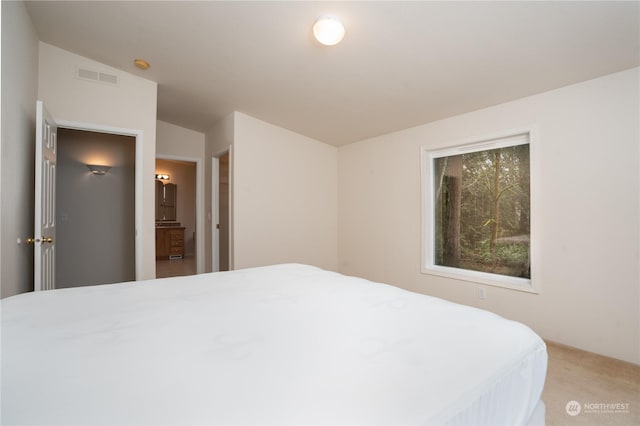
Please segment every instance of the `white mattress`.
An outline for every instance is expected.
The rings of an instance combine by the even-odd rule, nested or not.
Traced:
[[[1,424],[156,424],[525,424],[539,402],[544,382],[547,358],[544,342],[527,327],[485,311],[303,265],[290,264],[211,274],[23,294],[2,300],[2,355]]]

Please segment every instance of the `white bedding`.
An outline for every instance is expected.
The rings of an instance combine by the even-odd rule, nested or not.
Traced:
[[[483,311],[385,285],[301,265],[290,264],[210,274],[23,294],[2,300],[2,353],[1,424],[18,424],[279,424],[525,424],[539,402],[544,382],[547,358],[544,342],[526,326]]]

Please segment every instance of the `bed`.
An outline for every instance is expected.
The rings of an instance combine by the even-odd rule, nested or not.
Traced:
[[[200,275],[29,293],[7,298],[1,301],[2,333],[1,424],[94,425],[232,424],[273,425],[310,424],[422,424],[508,425],[544,423],[544,405],[540,399],[546,373],[547,357],[544,341],[526,326],[484,311],[386,285],[299,264],[287,264]]]

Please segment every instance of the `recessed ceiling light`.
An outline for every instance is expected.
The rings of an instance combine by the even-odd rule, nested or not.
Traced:
[[[147,70],[150,66],[150,64],[146,61],[142,59],[135,59],[134,61],[134,65],[139,68],[143,70]]]
[[[344,26],[340,20],[331,16],[322,16],[317,19],[313,27],[313,32],[316,39],[324,45],[331,46],[337,44],[344,38],[345,32]]]

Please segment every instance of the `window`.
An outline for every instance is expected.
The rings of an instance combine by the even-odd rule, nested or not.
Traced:
[[[436,150],[423,149],[424,225],[424,257],[423,272],[487,284],[532,291],[531,254],[531,178],[530,131],[489,140],[485,140],[451,148]]]

